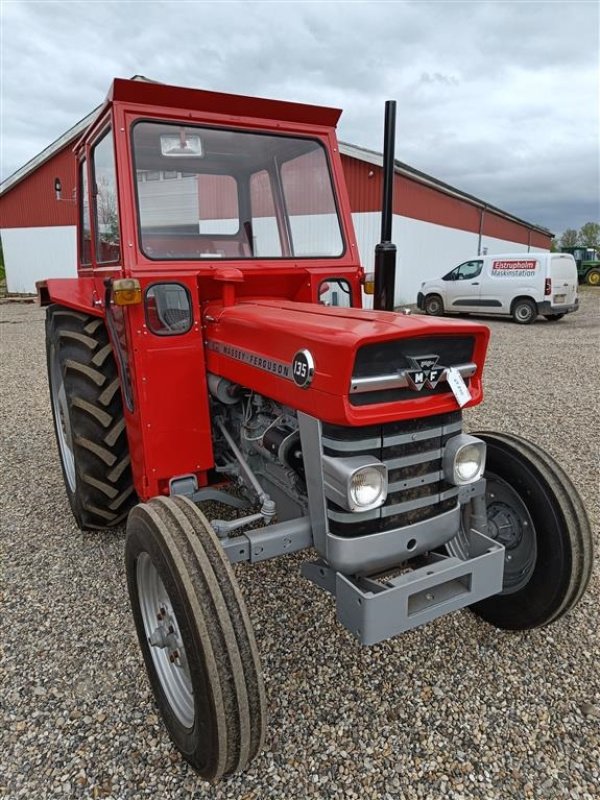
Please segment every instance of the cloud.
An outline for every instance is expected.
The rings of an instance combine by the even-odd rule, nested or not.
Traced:
[[[104,100],[112,78],[141,74],[168,83],[336,106],[344,109],[338,133],[346,141],[376,149],[381,149],[384,99],[398,99],[397,158],[519,216],[558,231],[598,218],[599,172],[598,164],[599,12],[596,3],[414,2],[170,2],[4,2],[3,7],[2,101],[3,105],[2,178],[9,175]]]

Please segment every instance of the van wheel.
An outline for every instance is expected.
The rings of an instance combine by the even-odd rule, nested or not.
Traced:
[[[430,295],[425,298],[424,308],[425,312],[429,315],[436,316],[443,314],[444,309],[443,304],[442,298],[438,295]]]
[[[600,270],[596,269],[591,269],[587,274],[585,279],[587,284],[593,286],[600,286]]]
[[[537,318],[537,309],[534,303],[530,300],[526,298],[522,298],[515,301],[512,308],[512,316],[514,321],[519,324],[530,324]]]
[[[565,315],[561,313],[558,314],[553,314],[545,315],[545,319],[551,322],[561,320]]]

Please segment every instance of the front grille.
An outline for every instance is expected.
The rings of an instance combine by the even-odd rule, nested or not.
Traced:
[[[371,455],[388,465],[388,498],[382,507],[368,512],[351,513],[327,500],[327,513],[330,532],[339,536],[356,537],[407,526],[439,515],[454,508],[457,503],[458,488],[446,481],[442,471],[442,450],[447,441],[462,431],[462,414],[459,412],[406,421],[356,428],[323,424],[322,433],[324,454],[334,457],[348,457],[352,455]]]
[[[375,378],[413,369],[414,365],[409,358],[433,355],[438,356],[438,363],[442,368],[468,364],[472,361],[475,341],[473,336],[431,336],[415,339],[402,339],[366,345],[360,348],[356,357],[352,379]],[[420,391],[410,387],[390,388],[360,393],[350,393],[349,398],[352,405],[361,406],[385,402],[391,402],[451,392],[447,381],[443,380],[433,387],[424,386]]]

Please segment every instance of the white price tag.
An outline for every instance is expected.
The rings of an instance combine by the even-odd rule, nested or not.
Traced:
[[[451,388],[458,403],[461,408],[472,399],[471,394],[460,372],[454,367],[447,368],[447,381]]]

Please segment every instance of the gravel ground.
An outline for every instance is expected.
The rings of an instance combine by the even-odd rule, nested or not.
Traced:
[[[211,786],[199,779],[175,752],[157,715],[134,634],[126,593],[123,563],[124,533],[82,533],[76,529],[67,504],[53,436],[45,375],[42,309],[12,304],[0,307],[2,413],[3,668],[0,795],[9,798],[235,798],[241,800],[272,798],[597,798],[600,784],[600,716],[599,577],[597,565],[589,592],[573,613],[550,628],[520,635],[497,631],[464,610],[376,647],[362,648],[336,623],[331,599],[299,576],[302,553],[255,567],[235,567],[255,626],[264,668],[271,717],[266,749],[247,772]],[[552,325],[542,319],[526,329],[504,320],[490,322],[492,341],[486,373],[486,401],[466,416],[469,428],[511,431],[530,437],[549,450],[566,468],[583,497],[598,535],[598,456],[599,292],[583,289],[581,312]]]

